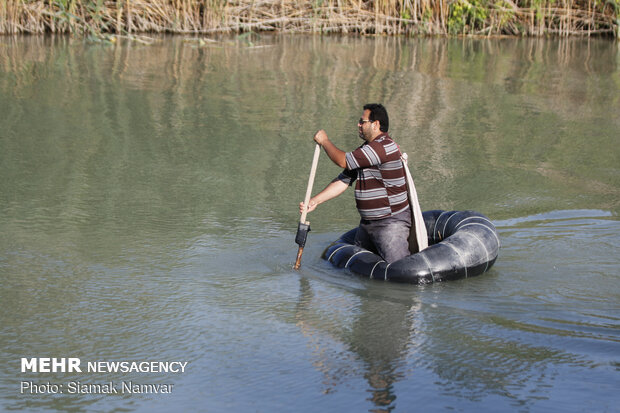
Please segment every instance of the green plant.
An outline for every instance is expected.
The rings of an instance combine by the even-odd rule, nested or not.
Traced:
[[[449,8],[448,31],[451,34],[468,33],[472,33],[481,29],[484,28],[488,15],[488,6],[486,0],[457,0],[451,4]]]

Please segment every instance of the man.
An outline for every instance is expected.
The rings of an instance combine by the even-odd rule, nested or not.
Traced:
[[[357,208],[361,218],[360,223],[355,239],[355,244],[377,253],[386,261],[391,263],[410,254],[408,241],[411,225],[411,210],[409,205],[404,168],[400,158],[401,154],[398,145],[388,136],[389,120],[386,109],[380,104],[368,104],[363,107],[363,113],[358,123],[359,136],[366,142],[351,152],[345,152],[336,147],[329,139],[325,131],[320,129],[313,138],[325,151],[331,160],[344,169],[326,188],[309,200],[308,212],[312,211],[320,204],[341,195],[355,180],[355,195]],[[303,202],[299,204],[302,212],[305,206]]]

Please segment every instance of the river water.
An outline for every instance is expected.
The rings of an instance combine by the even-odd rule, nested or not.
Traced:
[[[122,41],[104,45],[61,37],[0,37],[0,409],[35,411],[409,411],[618,411],[620,378],[620,53],[617,42],[602,40],[487,39],[467,40],[256,35],[199,42],[191,38],[160,38],[152,44]],[[355,127],[364,102],[384,102],[391,116],[390,133],[408,154],[423,209],[475,210],[486,214],[497,226],[502,245],[496,265],[488,272],[475,278],[423,286],[383,283],[334,269],[319,257],[324,247],[358,222],[351,191],[310,213],[311,228],[300,271],[291,270],[297,249],[294,239],[313,152],[312,134],[323,127],[338,146],[350,150],[360,143]],[[187,362],[182,372],[87,370],[90,362]],[[21,358],[79,358],[82,372],[22,372]],[[322,153],[314,189],[322,189],[340,171]],[[122,386],[139,384],[138,389],[170,388],[170,394],[129,392]],[[119,393],[104,394],[107,383]]]

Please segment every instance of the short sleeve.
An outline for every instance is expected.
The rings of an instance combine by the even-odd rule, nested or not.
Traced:
[[[349,186],[351,186],[353,183],[357,178],[357,172],[353,170],[344,169],[341,173],[340,173],[335,180],[333,181],[338,180],[343,182]]]
[[[367,167],[380,165],[384,161],[385,151],[382,144],[378,142],[371,142],[371,143],[363,145],[351,152],[347,152],[345,156],[348,170],[352,170],[360,168],[367,168]]]

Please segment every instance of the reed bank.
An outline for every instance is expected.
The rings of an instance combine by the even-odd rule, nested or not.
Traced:
[[[239,33],[251,31],[275,31],[285,33],[354,33],[362,35],[396,35],[419,36],[423,35],[530,36],[599,36],[620,37],[620,0],[370,0],[364,1],[342,0],[307,1],[285,0],[256,1],[252,0],[5,0],[0,3],[0,34],[68,33],[85,35],[106,40],[113,36],[130,36],[139,33],[167,33],[205,35],[219,33]]]

